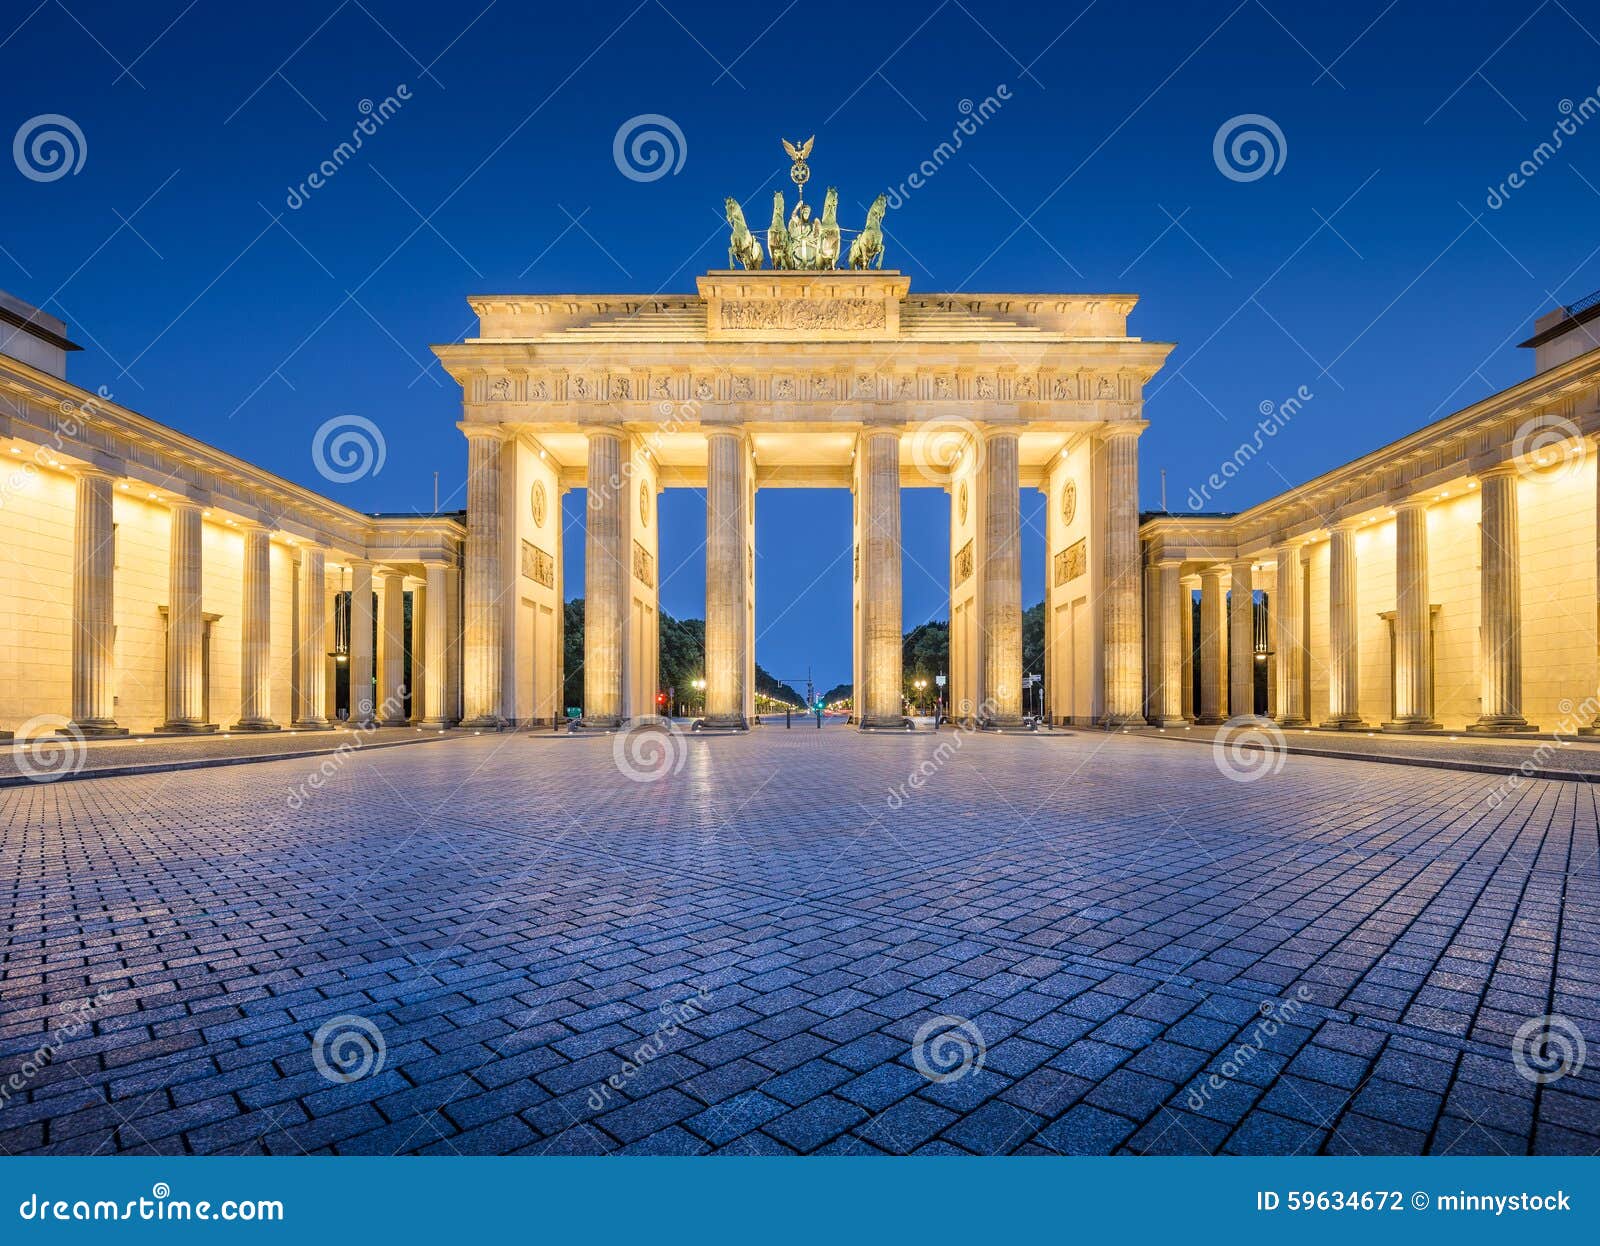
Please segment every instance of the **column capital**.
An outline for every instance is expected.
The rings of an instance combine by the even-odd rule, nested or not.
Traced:
[[[1495,479],[1513,478],[1522,475],[1522,469],[1515,460],[1507,460],[1479,470],[1473,473],[1474,478],[1480,481]]]
[[[1147,420],[1109,422],[1102,426],[1096,435],[1106,440],[1125,437],[1137,438],[1149,425]]]
[[[500,424],[488,424],[476,422],[459,422],[458,426],[468,440],[480,439],[485,440],[505,441],[508,437],[507,431]]]
[[[1366,521],[1360,517],[1344,517],[1328,523],[1328,532],[1350,533],[1356,531],[1362,527],[1366,526]]]
[[[110,481],[115,481],[121,478],[120,474],[95,464],[85,463],[64,464],[63,468],[71,477],[83,479],[104,479]]]

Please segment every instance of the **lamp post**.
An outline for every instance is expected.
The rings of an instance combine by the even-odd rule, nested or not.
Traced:
[[[697,678],[691,681],[693,687],[699,695],[698,698],[699,703],[698,712],[703,715],[704,695],[704,690],[706,686],[706,682],[704,678]]]
[[[913,681],[913,687],[916,691],[917,697],[917,705],[919,713],[923,705],[923,696],[928,684],[927,679],[919,677]]]

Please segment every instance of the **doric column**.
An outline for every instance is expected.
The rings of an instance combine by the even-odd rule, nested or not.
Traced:
[[[465,429],[469,450],[467,492],[468,532],[465,555],[464,706],[465,726],[497,729],[503,725],[502,694],[503,634],[501,596],[502,434],[497,427],[469,426]]]
[[[1277,663],[1277,694],[1276,719],[1281,726],[1303,726],[1308,722],[1305,705],[1303,627],[1303,582],[1299,545],[1285,542],[1276,547],[1277,576],[1270,609]]]
[[[248,521],[243,527],[241,616],[241,679],[240,718],[231,730],[245,732],[273,731],[279,729],[271,714],[271,557],[270,530],[263,524]]]
[[[619,429],[597,428],[588,431],[584,635],[584,726],[610,728],[620,725],[623,708],[624,644],[630,572],[625,542],[626,520],[625,511],[631,491],[622,473],[624,435]]]
[[[989,428],[984,433],[981,488],[983,540],[981,640],[983,645],[985,703],[978,711],[983,725],[1003,729],[1022,725],[1022,643],[1019,436],[1015,429]]]
[[[1231,587],[1228,612],[1229,644],[1228,708],[1230,717],[1250,717],[1255,715],[1255,702],[1253,580],[1253,558],[1234,559],[1230,569]]]
[[[118,726],[114,717],[114,544],[112,475],[97,468],[82,467],[76,470],[76,506],[74,536],[72,644],[72,725],[84,735],[127,735],[126,729]]]
[[[1358,572],[1355,545],[1356,521],[1345,520],[1335,524],[1330,531],[1329,566],[1329,685],[1330,715],[1325,727],[1353,729],[1366,726],[1360,716],[1359,693],[1359,624],[1357,576]]]
[[[861,728],[903,728],[902,624],[902,565],[900,508],[899,431],[886,428],[868,428],[859,441],[862,458],[861,482],[863,617],[862,635],[864,684],[857,707]]]
[[[1394,687],[1395,721],[1383,725],[1388,730],[1437,730],[1439,725],[1432,717],[1433,693],[1433,666],[1426,501],[1410,498],[1395,507],[1396,607],[1394,626]]]
[[[705,720],[711,726],[741,728],[747,725],[744,711],[748,637],[746,543],[748,486],[746,479],[747,454],[743,429],[715,428],[708,433],[707,515],[706,667]]]
[[[1107,500],[1104,509],[1104,595],[1105,644],[1104,650],[1105,726],[1142,723],[1143,651],[1139,564],[1137,445],[1142,425],[1119,425],[1105,431]]]
[[[1181,698],[1181,713],[1184,721],[1193,722],[1197,716],[1197,709],[1194,702],[1194,634],[1193,591],[1192,577],[1181,577],[1180,582],[1180,619],[1182,679]]]
[[[166,648],[165,723],[156,730],[161,733],[194,734],[214,732],[217,725],[205,721],[204,646],[204,619],[202,609],[202,511],[198,503],[181,499],[170,502],[169,570]]]
[[[379,652],[378,706],[375,711],[382,726],[402,726],[406,724],[405,681],[404,575],[400,571],[385,568],[379,575],[380,590],[379,599],[381,637]]]
[[[1518,473],[1515,465],[1507,462],[1480,474],[1481,658],[1481,711],[1479,719],[1467,729],[1482,732],[1523,731],[1532,730],[1522,715],[1520,540],[1517,491]]]
[[[1224,665],[1226,620],[1224,579],[1228,573],[1222,563],[1205,567],[1201,574],[1200,701],[1197,723],[1212,725],[1226,721],[1225,702],[1228,689],[1228,675]]]
[[[448,698],[447,655],[448,651],[447,564],[441,561],[425,562],[426,583],[424,592],[426,615],[424,630],[425,657],[423,707],[425,716],[420,719],[422,725],[441,728],[453,725]]]
[[[445,609],[446,613],[445,714],[452,724],[459,722],[461,715],[461,572],[459,566],[450,563],[445,569]],[[556,713],[560,717],[560,696],[554,697]]]
[[[352,581],[349,611],[349,657],[350,721],[352,725],[366,726],[374,723],[376,709],[373,592],[373,570],[371,560],[351,559]]]
[[[325,552],[315,545],[302,545],[298,594],[297,646],[299,681],[299,716],[293,725],[302,728],[318,729],[329,726],[324,710],[326,695],[326,649]]]
[[[1182,586],[1181,561],[1163,561],[1157,568],[1159,613],[1160,660],[1152,695],[1152,718],[1156,725],[1164,727],[1182,726],[1184,722],[1183,692],[1185,615],[1188,607],[1187,595]]]

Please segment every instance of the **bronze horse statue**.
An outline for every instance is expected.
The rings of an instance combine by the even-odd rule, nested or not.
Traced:
[[[737,262],[747,270],[761,269],[763,263],[763,254],[760,244],[748,228],[740,206],[734,198],[728,197],[725,201],[726,218],[731,228],[728,257],[728,267],[732,270]]]
[[[841,249],[841,237],[837,217],[838,192],[833,186],[826,190],[821,226],[821,246],[817,264],[818,268],[829,270],[837,268]]]
[[[774,269],[786,269],[794,267],[789,237],[784,218],[784,197],[781,190],[774,193],[774,206],[772,219],[768,232],[768,252]]]
[[[848,254],[848,264],[853,269],[865,269],[874,265],[881,269],[884,250],[884,243],[881,225],[887,206],[886,194],[880,194],[870,206],[864,228],[852,242]]]

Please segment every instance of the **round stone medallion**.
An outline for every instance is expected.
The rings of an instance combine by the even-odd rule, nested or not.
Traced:
[[[531,507],[532,515],[535,525],[539,527],[544,527],[547,510],[547,497],[544,483],[537,481],[532,485],[531,494]]]
[[[1061,512],[1063,523],[1069,525],[1073,522],[1076,513],[1077,501],[1077,487],[1075,481],[1069,479],[1063,486],[1061,501]]]

